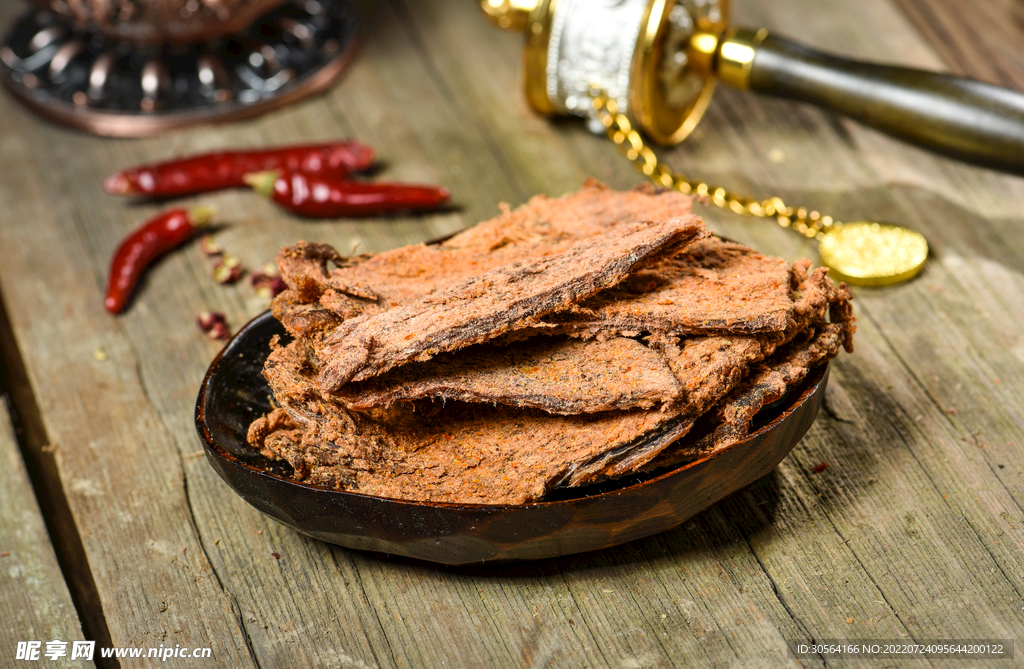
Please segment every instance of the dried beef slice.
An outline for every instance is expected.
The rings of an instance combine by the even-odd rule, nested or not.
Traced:
[[[397,402],[427,398],[537,408],[549,413],[566,415],[658,406],[678,401],[681,388],[663,357],[636,340],[618,337],[602,341],[585,341],[545,337],[526,346],[489,347],[481,346],[439,356],[427,362],[411,364],[365,382],[343,386],[335,395],[342,398],[350,409],[361,411],[390,406]]]
[[[682,252],[634,274],[621,284],[582,303],[583,308],[554,321],[581,331],[662,332],[706,334],[715,332],[750,333],[772,332],[784,329],[794,308],[790,295],[790,267],[784,260],[763,255],[741,245],[710,237],[691,244]]]
[[[409,246],[374,255],[343,257],[328,245],[301,242],[280,251],[277,264],[288,289],[272,300],[272,311],[292,337],[286,345],[275,341],[264,368],[277,408],[250,426],[249,445],[268,457],[289,461],[298,481],[393,499],[512,505],[538,500],[555,488],[574,487],[678,465],[744,439],[755,415],[843,348],[851,349],[855,325],[849,290],[803,260],[794,264],[706,234],[683,194],[644,187],[621,193],[590,181],[580,191],[558,198],[539,197],[437,244]]]
[[[509,331],[533,325],[547,314],[564,309],[622,281],[636,266],[705,234],[702,223],[691,215],[661,222],[624,224],[578,243],[562,253],[537,259],[519,260],[465,280],[432,295],[370,316],[363,316],[341,323],[318,352],[325,365],[317,381],[322,392],[333,392],[347,382],[365,380],[409,361],[426,360],[440,352],[450,351],[491,339]]]

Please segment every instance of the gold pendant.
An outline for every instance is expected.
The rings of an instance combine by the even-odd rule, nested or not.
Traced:
[[[829,267],[835,277],[852,284],[864,286],[886,286],[910,280],[921,271],[928,257],[928,245],[923,235],[913,230],[896,225],[865,221],[843,223],[806,208],[788,206],[778,197],[760,201],[739,196],[722,188],[689,179],[661,163],[634,128],[626,115],[618,111],[617,104],[601,91],[594,91],[591,96],[597,117],[612,140],[637,169],[657,185],[706,198],[708,203],[738,214],[773,219],[781,226],[808,238],[818,240],[822,264]]]
[[[769,219],[808,238],[820,240],[820,258],[836,277],[855,285],[882,286],[906,281],[920,273],[928,254],[928,244],[921,234],[898,226],[869,222],[841,223],[816,211],[787,205],[778,196],[758,201],[681,175],[660,161],[641,136],[640,129],[657,142],[671,145],[682,141],[699,121],[714,89],[716,75],[729,83],[741,84],[748,75],[754,50],[767,33],[751,33],[738,42],[720,43],[727,26],[729,0],[617,0],[611,3],[588,0],[480,0],[481,7],[497,25],[526,31],[525,71],[526,95],[532,107],[544,114],[581,116],[595,120],[637,169],[660,187],[675,189],[737,214]]]
[[[867,221],[856,221],[834,226],[823,233],[820,239],[819,253],[823,264],[831,269],[835,277],[852,284],[864,286],[884,286],[898,283],[911,279],[921,271],[928,257],[928,245],[923,235],[906,227]]]

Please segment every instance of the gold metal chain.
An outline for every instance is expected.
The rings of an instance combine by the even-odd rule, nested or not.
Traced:
[[[790,207],[778,197],[759,200],[740,196],[725,189],[703,182],[691,180],[662,163],[644,141],[625,114],[619,111],[615,101],[602,92],[596,92],[593,96],[593,105],[608,136],[637,170],[647,176],[657,185],[678,190],[684,193],[706,198],[717,207],[730,210],[737,214],[766,218],[774,218],[780,226],[819,241],[831,230],[841,227],[842,223],[816,211],[809,211],[804,207]]]

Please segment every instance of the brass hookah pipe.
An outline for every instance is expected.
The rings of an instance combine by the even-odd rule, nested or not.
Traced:
[[[950,157],[1019,174],[1024,173],[1024,95],[963,77],[836,58],[760,30],[729,27],[727,0],[479,0],[483,10],[495,25],[525,32],[524,75],[527,99],[533,108],[544,115],[577,115],[599,124],[632,162],[656,184],[707,197],[714,204],[738,213],[776,219],[779,224],[820,242],[821,261],[844,280],[862,285],[886,285],[910,279],[922,269],[929,249],[921,234],[899,226],[865,221],[842,223],[815,211],[788,206],[777,197],[761,201],[737,196],[722,188],[691,180],[661,164],[640,133],[662,146],[680,143],[693,131],[709,104],[717,81],[773,96],[815,103],[899,138]]]

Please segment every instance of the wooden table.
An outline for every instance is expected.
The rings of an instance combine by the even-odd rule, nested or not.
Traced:
[[[661,155],[680,171],[756,196],[774,195],[848,219],[875,218],[911,225],[928,236],[934,254],[921,278],[896,288],[856,291],[857,351],[834,362],[824,410],[808,434],[774,473],[664,534],[602,552],[516,565],[450,568],[346,550],[306,538],[269,520],[232,493],[207,464],[192,424],[199,380],[221,344],[205,339],[194,323],[198,311],[222,310],[236,328],[267,306],[248,285],[217,286],[197,245],[172,254],[150,273],[129,312],[114,319],[101,307],[109,257],[122,236],[159,206],[105,196],[98,182],[115,168],[198,150],[352,136],[376,146],[386,164],[378,178],[444,183],[453,191],[458,210],[443,215],[313,223],[292,219],[250,193],[233,191],[183,201],[215,203],[221,213],[220,243],[252,268],[271,260],[279,247],[302,238],[332,243],[342,250],[379,251],[455,231],[539,193],[561,195],[593,176],[622,189],[643,181],[609,143],[575,122],[552,123],[528,110],[517,82],[522,37],[489,27],[470,0],[387,1],[367,31],[365,46],[343,80],[324,96],[250,122],[191,130],[148,140],[101,139],[50,125],[0,94],[0,280],[4,407],[0,418],[0,665],[12,666],[17,641],[96,640],[98,646],[210,647],[208,660],[171,660],[167,665],[213,667],[788,666],[786,639],[1024,639],[1024,180],[932,156],[821,110],[720,89],[705,120],[685,144]],[[767,28],[849,56],[962,73],[1024,89],[1024,33],[1017,4],[911,0],[735,0],[734,23]],[[710,228],[790,260],[815,253],[811,244],[772,225],[700,207]],[[977,666],[969,661],[847,660],[827,666]],[[14,1],[0,8],[4,24],[24,8]]]

